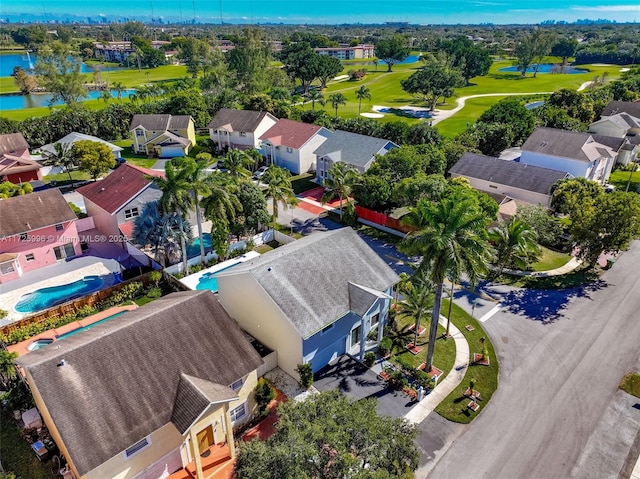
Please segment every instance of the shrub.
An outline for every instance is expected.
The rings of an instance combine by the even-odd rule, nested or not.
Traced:
[[[364,356],[364,364],[368,367],[370,367],[375,363],[376,357],[375,353],[371,352],[367,352]]]
[[[410,374],[412,374],[415,368],[414,367],[412,362],[404,356],[397,356],[397,362],[401,369]]]
[[[162,278],[162,274],[161,271],[155,270],[150,273],[149,276],[150,281],[154,283],[157,288]]]
[[[435,381],[429,377],[427,373],[421,370],[415,370],[413,374],[413,378],[418,385],[422,387],[426,390],[432,390],[435,386]]]
[[[151,287],[148,291],[146,295],[148,298],[155,299],[159,298],[162,296],[162,292],[160,288],[156,287]]]
[[[5,309],[0,309],[0,319],[1,319],[5,318],[8,314],[8,311],[4,310]]]
[[[408,380],[402,371],[396,370],[391,375],[389,382],[390,387],[395,390],[401,390],[408,385]]]
[[[265,417],[268,413],[268,406],[272,400],[276,397],[276,391],[272,384],[267,380],[263,378],[259,378],[257,384],[254,395],[257,404],[261,415]]]
[[[300,380],[301,385],[305,388],[309,388],[313,383],[314,378],[313,377],[313,373],[311,364],[299,364],[295,371],[299,374]]]
[[[381,356],[385,356],[391,352],[392,346],[392,339],[388,337],[385,336],[381,341],[379,346],[378,351]]]

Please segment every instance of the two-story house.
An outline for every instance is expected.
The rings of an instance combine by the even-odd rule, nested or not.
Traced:
[[[217,276],[219,299],[226,311],[239,323],[240,327],[271,349],[277,351],[278,365],[291,376],[297,377],[295,370],[298,364],[310,363],[314,372],[346,353],[363,360],[366,348],[375,348],[381,341],[391,302],[392,286],[399,281],[399,277],[350,227],[311,235],[245,262]]]
[[[611,101],[607,106],[601,115],[601,119],[591,124],[588,131],[593,134],[596,141],[603,142],[601,137],[605,136],[623,140],[617,151],[617,163],[624,165],[637,160],[640,149],[640,104],[632,102]],[[600,135],[599,139],[596,135]]]
[[[24,371],[37,407],[54,440],[67,459],[70,468],[77,479],[158,479],[186,467],[195,477],[203,479],[210,473],[208,457],[223,451],[229,459],[235,456],[233,431],[256,414],[256,406],[253,394],[257,381],[257,369],[264,363],[238,326],[228,315],[210,290],[174,293],[116,317],[94,324],[91,328],[20,357],[17,362]]]
[[[51,189],[10,198],[0,201],[0,284],[16,279],[26,273],[74,256],[81,254],[81,247],[75,222],[76,216],[58,189]]]
[[[524,164],[562,171],[568,173],[574,177],[583,177],[603,184],[606,183],[616,159],[616,152],[610,147],[595,141],[592,134],[544,127],[535,129],[522,146],[521,156],[519,161]]]
[[[0,134],[0,181],[8,181],[15,184],[19,184],[42,179],[41,165],[32,159],[29,150],[29,145],[22,134],[23,133]]]
[[[193,118],[188,115],[148,114],[138,114],[133,116],[129,129],[132,133],[133,141],[132,148],[135,153],[144,154],[161,158],[169,158],[186,156],[192,147],[196,145],[195,127]]]
[[[268,112],[228,109],[221,109],[210,122],[208,126],[211,140],[216,144],[219,150],[226,148],[244,149],[252,147],[257,149],[261,147],[259,138],[268,130],[278,122],[277,118]]]
[[[330,136],[331,131],[323,127],[281,118],[276,124],[260,136],[262,153],[267,158],[267,164],[273,164],[285,168],[294,174],[300,174],[316,170],[316,156],[315,152],[318,148]]]

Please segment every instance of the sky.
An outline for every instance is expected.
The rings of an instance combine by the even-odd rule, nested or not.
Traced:
[[[532,24],[552,19],[573,22],[579,19],[606,19],[619,22],[640,22],[640,2],[624,0],[458,0],[453,2],[444,0],[321,0],[114,0],[102,1],[56,0],[0,0],[0,18],[18,21],[77,19],[85,22],[88,16],[96,21],[103,17],[112,20],[131,18],[143,20],[162,18],[166,21],[191,21],[195,17],[198,23],[228,23],[304,23],[327,24],[404,22],[424,24],[470,24],[489,23],[500,24],[521,23]]]

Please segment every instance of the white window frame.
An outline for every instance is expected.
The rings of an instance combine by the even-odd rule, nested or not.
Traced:
[[[136,137],[144,137],[145,135],[145,133],[143,129],[136,129]]]
[[[228,387],[234,391],[239,391],[244,386],[246,379],[247,378],[243,377],[233,383]]]
[[[369,327],[370,331],[376,328],[379,324],[380,313],[379,312],[369,317]],[[375,318],[377,322],[373,323],[373,321]]]
[[[10,274],[15,273],[16,269],[13,261],[9,261],[11,262],[0,263],[0,274],[2,275],[6,275]],[[6,264],[7,266],[8,264],[9,268],[10,269],[4,269]]]
[[[145,437],[128,448],[123,452],[124,460],[126,461],[130,459],[145,450],[151,445],[151,440],[149,435]],[[131,449],[135,449],[130,453],[127,451],[133,450]],[[146,444],[141,444],[144,442]]]
[[[63,224],[61,223],[55,225],[55,230],[58,231],[62,231],[64,228]]]
[[[247,417],[248,412],[247,411],[247,405],[246,401],[229,411],[229,413],[231,418],[231,422],[234,423]],[[238,410],[242,410],[242,415],[238,416],[238,412],[241,412]]]
[[[286,147],[287,154],[288,153],[293,153],[293,148],[291,147]]]
[[[245,137],[247,136],[246,132],[242,131],[240,131],[239,134],[240,137]]]
[[[34,253],[26,253],[25,256],[25,260],[28,262],[34,261],[35,260],[35,256]]]
[[[132,219],[137,217],[140,215],[138,207],[135,207],[124,210],[124,215],[125,219]]]

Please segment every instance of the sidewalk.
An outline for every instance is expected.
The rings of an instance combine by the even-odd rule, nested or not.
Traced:
[[[456,355],[453,368],[447,375],[443,381],[438,383],[435,389],[430,393],[404,416],[411,423],[417,424],[423,421],[437,406],[444,399],[462,382],[467,368],[469,364],[470,350],[466,339],[459,329],[452,322],[450,325],[450,332],[455,342],[456,350]],[[439,321],[441,325],[446,326],[446,318],[441,315]]]
[[[558,268],[552,270],[544,271],[524,271],[505,269],[503,272],[510,275],[518,276],[525,277],[523,276],[538,277],[546,277],[563,275],[575,270],[578,266],[582,264],[582,261],[573,257],[566,264]]]

